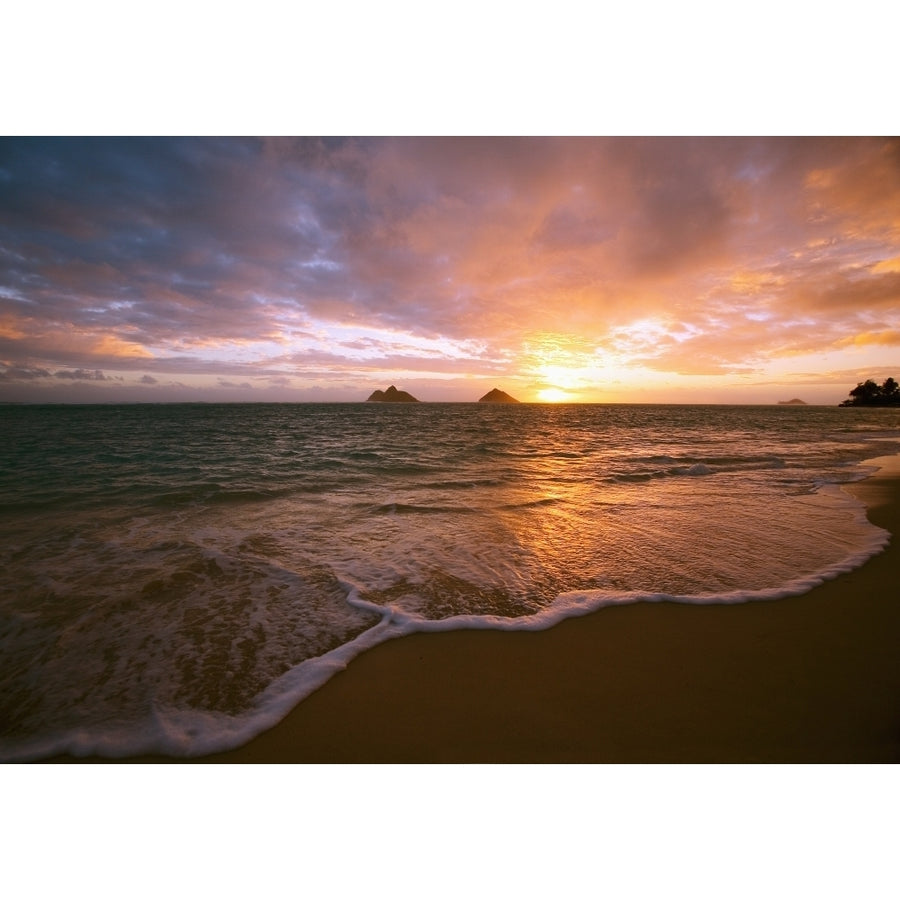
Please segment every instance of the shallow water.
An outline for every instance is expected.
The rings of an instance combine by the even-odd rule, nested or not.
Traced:
[[[410,630],[462,627],[535,628],[607,603],[666,598],[695,602],[731,602],[798,593],[824,578],[858,565],[884,545],[885,536],[837,486],[866,475],[865,459],[900,451],[900,416],[895,410],[789,407],[420,404],[13,406],[0,407],[0,759],[37,758],[57,752],[200,754],[240,744],[274,722],[365,647]]]

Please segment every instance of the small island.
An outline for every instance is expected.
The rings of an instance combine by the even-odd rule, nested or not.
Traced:
[[[392,384],[386,391],[376,390],[367,398],[367,402],[380,402],[397,403],[420,402],[413,396],[405,391],[399,390]]]
[[[799,398],[795,398],[790,400],[784,401],[779,401],[777,405],[807,405],[806,402]]]
[[[888,377],[881,386],[871,379],[867,380],[863,383],[858,383],[856,387],[849,392],[851,396],[838,405],[845,407],[868,406],[878,407],[900,406],[900,386],[894,378]]]
[[[519,401],[507,393],[499,389],[495,388],[480,398],[478,402],[501,403],[519,403]]]

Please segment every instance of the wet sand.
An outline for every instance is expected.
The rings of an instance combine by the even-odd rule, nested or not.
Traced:
[[[613,763],[638,762],[900,762],[900,541],[893,539],[887,549],[860,568],[796,598],[731,606],[645,604],[605,609],[542,632],[457,632],[414,635],[383,644],[366,653],[299,706],[281,724],[237,750],[203,759],[209,762],[503,763],[548,762]],[[866,503],[871,521],[900,536],[900,461],[891,459],[877,476],[847,488]]]
[[[382,644],[360,656],[277,725],[239,749],[192,761],[208,763],[727,763],[900,762],[900,541],[894,538],[886,550],[859,568],[796,598],[728,606],[692,606],[669,603],[610,607],[541,632],[467,631],[413,635]],[[900,536],[900,459],[891,458],[877,476],[847,488],[867,504],[870,520]]]

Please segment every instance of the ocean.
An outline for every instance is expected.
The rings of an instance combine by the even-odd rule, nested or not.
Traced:
[[[61,753],[118,757],[147,753],[192,757],[236,747],[282,719],[290,709],[372,645],[416,631],[466,628],[539,629],[611,604],[639,602],[733,603],[786,598],[858,566],[885,546],[889,535],[867,522],[863,507],[840,488],[875,471],[868,459],[900,452],[900,410],[807,406],[748,406],[320,403],[314,404],[9,405],[0,407],[0,761],[35,760]]]

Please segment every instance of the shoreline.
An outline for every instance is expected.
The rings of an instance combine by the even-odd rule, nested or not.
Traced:
[[[880,763],[900,761],[900,602],[900,516],[900,457],[880,457],[876,474],[842,487],[866,505],[867,518],[893,535],[887,547],[859,567],[793,598],[728,605],[689,605],[665,602],[612,606],[562,622],[543,632],[470,630],[416,633],[373,646],[293,709],[281,722],[237,749],[193,758],[144,756],[121,759],[57,757],[46,762],[285,763]]]

